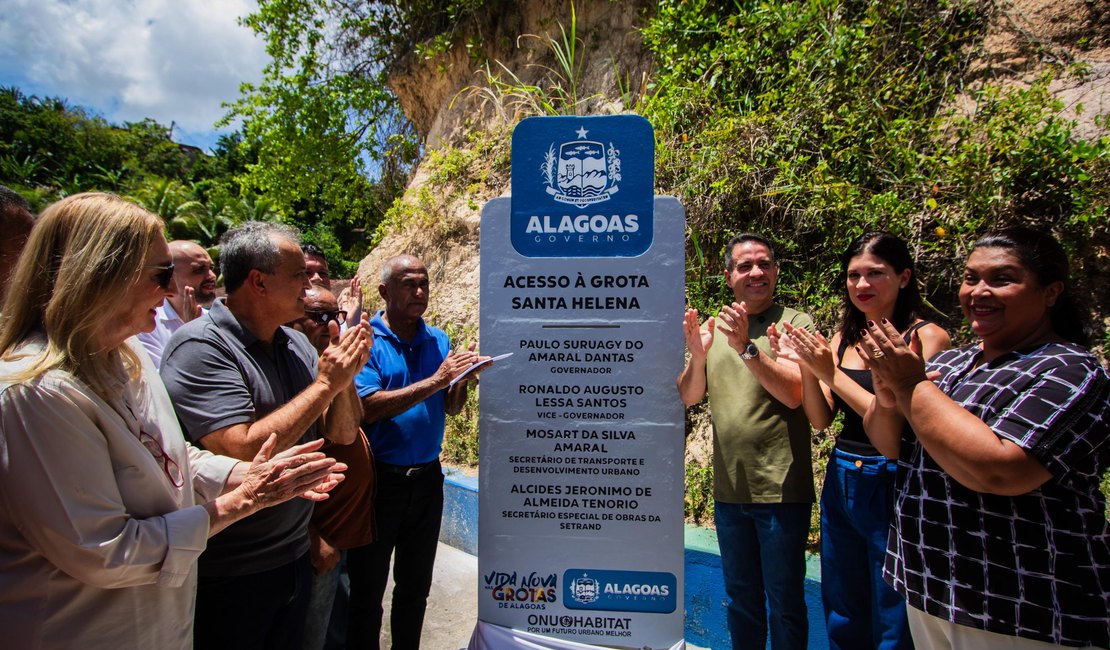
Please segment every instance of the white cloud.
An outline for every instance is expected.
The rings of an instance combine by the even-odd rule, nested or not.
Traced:
[[[263,44],[249,29],[239,26],[236,19],[255,9],[254,0],[4,0],[4,9],[0,13],[0,84],[18,86],[29,94],[58,96],[99,111],[111,122],[135,121],[148,117],[167,125],[176,122],[175,139],[188,141],[190,135],[205,147],[213,141],[213,123],[225,114],[221,104],[239,97],[239,83],[257,81],[267,60]]]

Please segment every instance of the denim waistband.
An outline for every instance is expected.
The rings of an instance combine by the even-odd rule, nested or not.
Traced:
[[[894,470],[897,465],[897,460],[889,459],[883,456],[866,456],[849,453],[835,447],[832,451],[831,456],[839,465],[855,467],[856,468],[885,469]]]

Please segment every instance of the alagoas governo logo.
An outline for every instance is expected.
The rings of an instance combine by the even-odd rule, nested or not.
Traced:
[[[563,573],[564,595],[564,607],[572,609],[664,613],[674,612],[678,601],[677,578],[674,574],[665,572],[632,571],[595,569],[590,570],[571,568]]]
[[[628,257],[643,254],[651,245],[653,234],[653,188],[654,142],[650,124],[638,115],[595,117],[556,117],[532,118],[522,121],[513,134],[512,197],[512,242],[517,251],[526,257]]]

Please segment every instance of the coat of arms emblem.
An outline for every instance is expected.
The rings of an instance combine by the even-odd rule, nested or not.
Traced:
[[[620,151],[610,142],[607,149],[600,141],[586,140],[588,132],[583,126],[577,130],[578,140],[560,143],[557,150],[553,142],[545,155],[541,168],[547,191],[556,201],[582,207],[607,200],[618,191],[621,178]]]
[[[586,604],[597,601],[600,595],[600,586],[596,579],[585,576],[574,579],[569,585],[572,596],[577,602]]]

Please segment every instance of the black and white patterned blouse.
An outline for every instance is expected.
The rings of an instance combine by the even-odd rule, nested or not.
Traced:
[[[981,350],[976,345],[941,352],[926,365],[943,374],[937,382],[942,391],[990,426],[997,435],[1015,443],[1035,456],[1053,476],[1037,490],[1015,497],[984,494],[965,487],[946,474],[911,436],[902,441],[896,509],[883,575],[910,605],[942,619],[988,631],[1064,645],[1110,647],[1110,538],[1099,481],[1110,463],[1110,378],[1092,355],[1079,345],[1051,343],[1023,353],[1010,353],[975,368]]]

